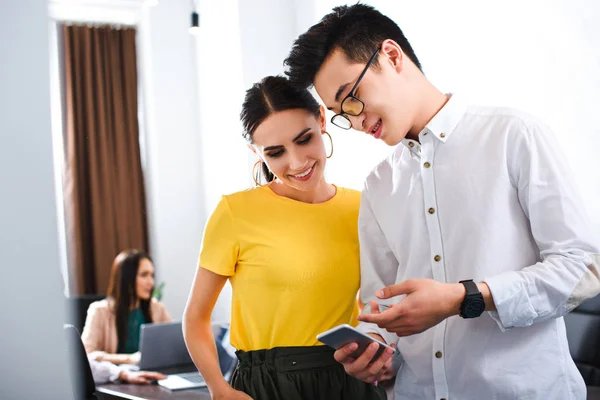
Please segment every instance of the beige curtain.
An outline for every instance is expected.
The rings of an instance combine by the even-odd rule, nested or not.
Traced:
[[[106,293],[112,261],[121,250],[131,247],[149,251],[147,230],[145,193],[141,162],[139,141],[135,29],[118,29],[106,26],[99,27],[62,25],[64,80],[65,159],[64,182],[71,294]]]

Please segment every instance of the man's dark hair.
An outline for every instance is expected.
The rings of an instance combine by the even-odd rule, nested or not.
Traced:
[[[422,70],[421,65],[410,44],[397,24],[371,6],[359,3],[351,6],[339,6],[335,8],[296,40],[289,55],[283,63],[287,68],[285,73],[294,85],[305,89],[312,85],[316,74],[332,51],[338,49],[344,52],[350,62],[357,63],[367,63],[374,52],[386,39],[391,39],[398,43],[402,50],[417,67]],[[379,68],[378,60],[374,60],[373,67]]]

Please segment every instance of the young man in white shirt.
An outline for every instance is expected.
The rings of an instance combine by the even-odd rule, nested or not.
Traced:
[[[562,316],[600,291],[600,250],[563,156],[550,130],[535,118],[513,109],[466,106],[459,97],[439,92],[423,75],[418,59],[397,24],[368,5],[340,6],[297,39],[287,60],[287,76],[301,88],[313,85],[328,109],[336,113],[331,122],[342,128],[360,130],[396,148],[392,155],[378,165],[366,179],[359,220],[361,247],[361,293],[363,302],[368,304],[360,318],[360,329],[388,343],[396,344],[404,360],[396,377],[395,395],[401,399],[585,399],[586,386],[569,353]],[[390,351],[370,364],[376,345],[356,360],[350,358],[354,344],[336,351],[336,357],[349,374],[368,382],[376,382],[391,372]]]

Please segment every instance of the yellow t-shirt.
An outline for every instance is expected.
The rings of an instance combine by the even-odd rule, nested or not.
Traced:
[[[237,349],[247,351],[284,346],[304,346],[323,345],[316,338],[317,334],[343,323],[357,325],[357,294],[360,283],[358,230],[357,223],[361,192],[338,187],[335,197],[323,203],[313,204],[305,203],[277,195],[267,185],[223,197],[208,222],[205,231],[199,261],[199,266],[220,275],[229,276],[232,287],[231,344]]]

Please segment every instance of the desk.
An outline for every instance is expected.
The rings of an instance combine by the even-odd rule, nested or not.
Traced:
[[[600,386],[587,386],[587,400],[600,400]]]
[[[108,400],[117,399],[140,400],[210,400],[211,397],[207,388],[183,390],[179,391],[171,391],[156,384],[145,385],[127,384],[106,384],[97,386],[97,391],[102,394],[103,399]]]

